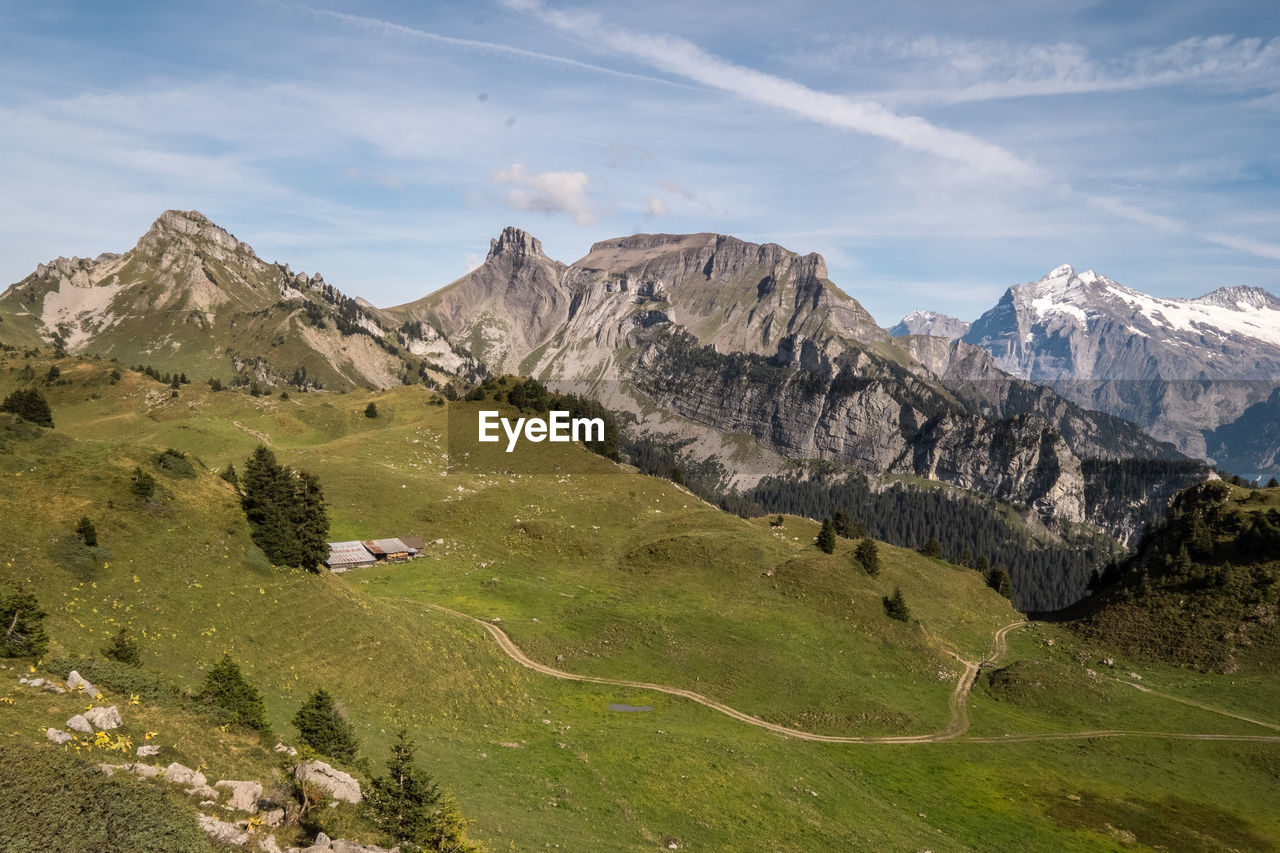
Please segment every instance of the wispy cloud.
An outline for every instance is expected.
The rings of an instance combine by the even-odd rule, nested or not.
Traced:
[[[493,181],[510,187],[505,196],[508,203],[519,210],[549,213],[564,213],[570,215],[578,225],[591,225],[597,221],[597,212],[587,193],[591,178],[584,172],[553,172],[533,173],[522,164],[516,163],[510,167],[496,172],[490,177]]]
[[[1084,45],[1070,42],[1038,44],[967,40],[928,35],[908,37],[853,37],[819,51],[807,51],[803,61],[837,69],[850,62],[902,61],[912,67],[912,78],[928,80],[928,85],[907,86],[875,95],[890,102],[956,103],[1037,96],[1132,91],[1188,84],[1225,88],[1235,91],[1274,90],[1280,80],[1280,37],[1268,40],[1221,35],[1189,38],[1164,47],[1139,50],[1131,54],[1104,59],[1095,58]]]
[[[736,64],[711,54],[682,38],[629,32],[607,26],[596,16],[549,9],[537,0],[506,0],[507,7],[530,13],[558,29],[646,63],[657,69],[829,126],[887,139],[907,148],[939,156],[987,174],[999,174],[1031,182],[1043,177],[1035,166],[999,146],[964,133],[941,128],[920,117],[897,114],[878,103],[812,89],[804,84]]]
[[[818,90],[796,81],[737,64],[709,53],[683,38],[626,31],[608,25],[597,15],[551,9],[540,0],[502,0],[507,7],[533,15],[557,29],[693,81],[822,124],[892,141],[905,148],[962,164],[980,174],[1003,177],[1017,185],[1039,187],[1066,200],[1077,198],[1126,220],[1171,233],[1192,235],[1205,241],[1268,258],[1280,257],[1280,244],[1203,230],[1168,216],[1147,211],[1118,199],[1077,192],[1068,181],[1002,147],[973,135],[940,127],[921,117],[899,114],[877,102]],[[1209,75],[1226,76],[1263,73],[1280,61],[1280,38],[1269,41],[1219,36],[1186,40],[1163,50],[1141,54],[1129,63],[1127,76],[1113,78],[1105,85],[1135,87],[1160,84]],[[1022,64],[1053,71],[1040,84],[1044,93],[1061,93],[1072,85],[1101,87],[1104,79],[1083,50],[1067,44],[1023,55]],[[903,50],[916,53],[951,54],[957,69],[979,70],[993,62],[992,58],[944,41],[925,39],[903,44]],[[1035,88],[1030,82],[1016,83],[1025,95]]]
[[[363,16],[300,4],[298,8],[319,17],[327,18],[368,31],[451,46],[464,49],[502,55],[511,58],[558,66],[564,68],[627,79],[659,84],[686,87],[674,81],[620,70],[505,44],[444,35],[376,18]]]

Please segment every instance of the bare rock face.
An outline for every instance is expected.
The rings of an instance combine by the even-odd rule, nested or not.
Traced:
[[[204,814],[199,814],[197,818],[200,826],[213,840],[219,843],[234,846],[242,846],[248,843],[250,838],[249,833],[234,824],[228,823]]]
[[[82,677],[78,672],[73,670],[70,673],[67,680],[67,689],[70,691],[79,691],[90,697],[96,697],[100,695],[100,691],[89,682]]]
[[[123,723],[121,716],[116,705],[107,707],[95,707],[85,712],[83,716],[87,721],[100,730],[112,730],[120,727]]]
[[[230,795],[227,804],[230,808],[251,813],[258,813],[258,802],[262,795],[263,789],[261,783],[254,781],[237,781],[223,780],[215,783],[214,788],[230,790]]]
[[[66,725],[70,730],[88,734],[93,734],[93,728],[85,716],[78,714],[67,720]]]
[[[300,781],[315,785],[327,791],[334,800],[352,803],[362,802],[362,792],[358,781],[352,776],[321,761],[300,762],[295,768],[294,775]]]
[[[164,777],[167,782],[176,785],[199,788],[207,786],[207,778],[202,774],[179,763],[174,762],[164,769]]]

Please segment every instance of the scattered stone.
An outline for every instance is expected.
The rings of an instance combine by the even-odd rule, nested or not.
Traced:
[[[45,733],[48,740],[56,744],[64,744],[74,739],[73,735],[64,731],[50,727],[46,729]]]
[[[25,685],[37,688],[43,687],[45,680],[42,678],[35,678],[19,677],[19,684]]]
[[[201,827],[214,841],[234,846],[240,846],[246,844],[249,840],[249,834],[234,825],[203,814],[198,814],[197,818]]]
[[[294,748],[286,745],[281,742],[276,744],[272,751],[279,753],[283,753],[292,756],[296,756],[298,751]]]
[[[265,811],[261,813],[261,821],[262,825],[270,828],[274,828],[283,825],[285,818],[285,808],[276,808]]]
[[[100,730],[112,730],[118,728],[122,725],[122,719],[115,705],[107,707],[95,707],[85,712],[83,716],[86,720]]]
[[[91,697],[96,697],[100,695],[100,691],[89,682],[81,676],[78,672],[73,670],[70,673],[67,679],[67,689],[71,691],[81,691]]]
[[[273,836],[269,835],[259,841],[259,849],[265,853],[284,853],[278,845]]]
[[[362,845],[355,842],[339,839],[331,839],[321,831],[312,846],[304,848],[291,848],[290,853],[398,853],[399,847],[388,849],[370,845]]]
[[[220,796],[220,791],[207,785],[203,785],[188,789],[184,792],[190,796],[199,796],[211,800],[216,804]]]
[[[1138,681],[1142,680],[1142,676],[1135,672],[1131,672],[1128,674],[1131,679],[1138,680]]]
[[[230,798],[227,804],[234,809],[255,814],[258,810],[257,803],[263,792],[263,786],[257,781],[239,781],[223,780],[215,783],[214,788],[224,788],[230,790]]]
[[[141,778],[152,779],[158,778],[161,772],[160,768],[155,766],[142,763],[128,763],[119,765],[100,764],[99,766],[102,771],[108,775],[112,775],[116,770],[120,770],[133,773]]]
[[[169,765],[164,771],[165,780],[172,784],[200,788],[207,786],[207,778],[202,774],[176,762]]]
[[[136,751],[136,754],[141,757],[146,757],[158,755],[161,749],[159,745],[147,745],[139,746]]]
[[[73,731],[89,734],[93,733],[93,728],[87,719],[83,715],[77,714],[66,721],[66,726]]]
[[[295,768],[294,775],[300,781],[310,783],[327,790],[333,799],[357,804],[363,800],[359,783],[354,777],[321,761],[311,761],[298,764]]]

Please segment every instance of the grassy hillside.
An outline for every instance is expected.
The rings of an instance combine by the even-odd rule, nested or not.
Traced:
[[[1280,584],[1280,489],[1247,489],[1217,480],[1183,492],[1171,505],[1167,519],[1149,531],[1133,558],[1106,578],[1099,595],[1065,614],[1081,634],[1149,658],[1200,669],[1276,675],[1280,650]]]
[[[378,764],[398,727],[407,725],[422,745],[421,758],[476,822],[475,833],[494,849],[654,850],[674,839],[687,850],[1111,850],[1132,832],[1131,850],[1171,844],[1155,815],[1206,848],[1271,849],[1280,832],[1273,813],[1280,747],[1270,742],[1174,742],[1141,738],[985,743],[968,738],[906,747],[813,743],[784,738],[668,694],[549,678],[518,666],[475,624],[427,607],[435,603],[499,623],[532,658],[571,672],[686,687],[752,715],[811,731],[854,735],[924,734],[948,725],[948,699],[962,667],[948,649],[973,662],[986,654],[996,629],[1019,618],[975,573],[882,544],[883,573],[873,579],[853,567],[845,541],[828,557],[812,545],[816,524],[788,516],[781,528],[727,516],[670,483],[634,475],[583,451],[543,443],[500,470],[461,455],[474,404],[445,405],[418,387],[375,393],[296,395],[290,400],[186,388],[175,399],[160,384],[128,371],[113,385],[110,362],[61,360],[64,384],[47,387],[56,430],[16,426],[0,439],[0,587],[31,589],[49,611],[50,658],[93,654],[124,624],[141,639],[144,670],[179,686],[192,686],[228,650],[265,695],[269,719],[286,741],[294,735],[287,722],[310,691],[323,685],[344,704],[356,724],[363,755]],[[214,472],[244,460],[259,441],[268,441],[284,463],[317,472],[330,500],[333,539],[418,533],[430,542],[426,557],[405,565],[317,576],[271,566],[251,543],[232,488]],[[1095,709],[1071,693],[1087,664],[1065,656],[1045,698],[1012,705],[980,684],[973,700],[974,735],[991,736],[1082,728],[1140,728],[1144,713],[1170,730],[1275,733],[1209,712],[1161,717],[1133,687],[1117,687],[1123,702]],[[153,710],[165,750],[234,778],[271,771],[169,710]],[[38,741],[33,720],[57,716],[0,673],[0,729],[15,743]],[[154,455],[171,446],[194,460],[195,478],[170,478],[153,466]],[[156,473],[163,499],[144,504],[128,492],[135,465]],[[886,619],[879,599],[900,585],[915,618],[906,624]],[[11,354],[0,365],[0,396],[12,390],[27,359]],[[1033,658],[1059,630],[1049,625],[1012,643]],[[99,548],[87,549],[71,533],[84,514],[98,526]],[[649,712],[613,713],[610,702],[653,707]],[[380,417],[363,416],[372,400]]]

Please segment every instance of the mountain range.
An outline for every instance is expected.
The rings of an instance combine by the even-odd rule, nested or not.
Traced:
[[[716,234],[640,234],[596,243],[584,257],[567,265],[546,256],[538,239],[512,226],[499,234],[479,268],[416,301],[384,309],[346,295],[323,280],[259,258],[249,246],[196,212],[168,211],[126,254],[52,260],[0,295],[0,339],[11,346],[41,344],[237,385],[309,390],[417,384],[461,390],[485,375],[518,374],[598,399],[616,414],[630,438],[670,447],[680,465],[708,472],[717,495],[746,491],[767,479],[801,481],[816,475],[866,475],[873,490],[904,483],[929,483],[998,500],[1051,542],[1089,528],[1129,543],[1172,494],[1208,473],[1160,438],[1183,439],[1187,431],[1163,430],[1155,437],[1100,405],[1107,400],[1068,377],[1089,359],[1098,371],[1121,343],[1085,343],[1098,334],[1119,336],[1118,326],[1082,325],[1069,307],[1093,294],[1111,294],[1109,304],[1133,304],[1131,324],[1148,304],[1103,278],[1062,268],[1037,285],[1015,288],[972,328],[924,312],[902,325],[908,335],[894,337],[829,277],[822,257]],[[1244,303],[1255,298],[1262,312],[1274,310],[1262,292],[1218,292],[1214,301],[1189,302],[1187,325],[1224,314],[1240,320],[1228,343],[1238,352],[1249,328]],[[1139,343],[1153,356],[1186,349],[1188,366],[1213,360],[1189,344]],[[1239,396],[1240,414],[1264,419],[1273,400],[1251,392]],[[1046,353],[1055,347],[1079,356],[1054,362]],[[1228,429],[1218,441],[1238,444]]]
[[[1038,281],[1009,288],[998,303],[956,336],[963,322],[927,312],[915,312],[894,328],[895,334],[922,331],[956,338],[989,351],[1000,369],[1052,389],[1087,408],[1109,412],[1139,424],[1151,435],[1173,443],[1182,452],[1252,478],[1280,473],[1279,445],[1272,427],[1280,385],[1280,298],[1258,287],[1222,287],[1195,299],[1158,298],[1133,290],[1092,271],[1080,272],[1063,265]]]

